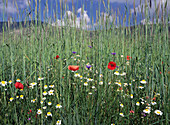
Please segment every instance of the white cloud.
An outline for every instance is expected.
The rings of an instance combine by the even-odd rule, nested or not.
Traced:
[[[87,13],[87,11],[84,11],[84,13],[81,13],[82,8],[79,8],[77,11],[77,13],[81,14],[80,15],[79,17],[76,15],[71,11],[66,11],[61,22],[61,20],[56,20],[58,21],[54,23],[51,25],[55,26],[57,22],[58,27],[59,26],[68,26],[80,28],[80,27],[84,29],[89,29],[91,27],[90,23],[90,19]],[[75,17],[76,19],[74,22]]]
[[[148,2],[147,5],[148,11],[151,15],[151,16],[155,14],[156,9],[159,8],[160,12],[162,11],[162,7],[161,9],[162,5],[161,7],[162,4],[164,9],[166,1],[167,0],[156,0],[156,8],[155,5],[155,1],[153,0],[152,1],[151,8]],[[146,4],[143,2],[142,3],[142,4],[137,6],[135,9],[136,13],[144,13],[145,9],[144,11],[144,8]],[[170,11],[170,1],[168,0],[167,1],[167,10]],[[134,9],[131,9],[131,12],[134,13]]]
[[[17,10],[16,5],[14,0],[8,0],[7,6],[7,8],[5,3],[5,7],[4,9],[4,5],[3,0],[0,0],[0,12],[3,12],[5,10],[5,13],[10,14],[17,13]],[[28,0],[16,0],[18,8],[19,9],[23,9],[27,7],[28,5]]]

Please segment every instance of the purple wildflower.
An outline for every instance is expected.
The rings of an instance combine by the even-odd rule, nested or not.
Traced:
[[[119,68],[119,66],[116,66],[116,68]]]
[[[92,66],[90,65],[86,65],[86,66],[89,70]]]
[[[116,53],[111,53],[112,55],[116,55]]]
[[[30,120],[31,120],[31,118],[27,119]]]
[[[71,53],[75,54],[77,52],[74,51]]]
[[[92,46],[87,46],[90,48],[92,48]]]

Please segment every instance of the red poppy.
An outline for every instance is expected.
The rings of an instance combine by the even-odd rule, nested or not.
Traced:
[[[132,111],[131,109],[130,113],[134,113],[133,109]]]
[[[59,56],[58,54],[55,58],[54,56],[54,59],[58,59],[59,57]]]
[[[155,102],[156,98],[156,97],[154,97],[153,99]]]
[[[31,108],[30,110],[29,110],[31,114],[32,112]]]
[[[108,63],[108,69],[113,70],[116,68],[116,63],[112,61]]]
[[[79,66],[75,65],[69,65],[68,68],[70,70],[75,71],[79,70]]]
[[[127,60],[131,60],[129,59],[133,57],[127,56]]]
[[[149,99],[149,96],[146,96],[146,99]]]
[[[16,89],[23,89],[24,87],[24,85],[22,83],[18,82],[16,82],[15,85]]]

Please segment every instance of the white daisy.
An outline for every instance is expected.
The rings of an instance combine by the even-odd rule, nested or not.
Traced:
[[[38,84],[35,82],[29,84],[33,87]]]
[[[10,99],[11,103],[14,99],[12,96]]]
[[[24,98],[23,95],[20,95],[20,98],[23,99]]]
[[[80,74],[77,73],[76,72],[74,76],[76,77],[80,77]]]
[[[48,93],[48,95],[53,95],[54,93],[53,94],[54,90],[49,90]]]
[[[84,76],[80,76],[80,79],[84,78],[82,77]]]
[[[123,113],[119,113],[120,116],[124,117],[124,114]]]
[[[54,85],[50,85],[49,88],[54,88]]]
[[[158,103],[154,102],[151,102],[152,105],[156,105]]]
[[[59,103],[58,105],[57,103],[56,108],[61,108],[62,107]]]
[[[140,89],[141,89],[145,88],[142,86],[137,87]]]
[[[11,84],[12,82],[12,80],[11,80],[7,83]]]
[[[116,75],[119,75],[119,72],[117,71],[113,73]]]
[[[44,89],[47,89],[49,87],[46,85],[44,85]]]
[[[128,86],[128,84],[126,83],[124,83],[124,87]]]
[[[148,83],[144,80],[140,81],[140,83],[144,84]]]
[[[48,105],[52,105],[52,102],[48,102]]]
[[[38,115],[42,114],[42,113],[41,109],[38,109],[37,113]]]
[[[124,72],[119,75],[124,76],[127,74]]]
[[[44,78],[43,77],[39,77],[38,80],[41,81],[39,80],[44,80]]]
[[[122,104],[120,104],[120,107],[124,107],[124,105]]]
[[[7,81],[1,81],[0,83],[2,86],[6,86],[7,85]]]
[[[51,112],[47,112],[47,116],[51,116],[52,118],[52,113]]]
[[[101,81],[100,80],[99,85],[103,85],[103,81]]]
[[[43,104],[43,101],[40,101],[40,104]]]
[[[43,97],[42,99],[43,101],[46,100],[46,97]]]
[[[47,107],[48,106],[44,106],[43,109],[45,110]]]
[[[135,104],[138,106],[141,104],[138,102]]]
[[[158,115],[162,115],[164,113],[159,110],[155,110],[154,113]]]
[[[100,73],[100,77],[103,77],[102,73],[101,75]],[[96,71],[97,71],[97,70],[96,69]]]
[[[32,104],[33,102],[34,104],[36,99],[31,100]]]
[[[90,78],[87,78],[87,82],[92,81],[94,80]]]
[[[61,125],[61,120],[57,120],[56,125]]]
[[[151,111],[150,110],[146,108],[146,109],[143,110],[143,112],[149,114]]]
[[[43,93],[44,97],[45,96],[48,94],[45,90]]]
[[[86,82],[85,81],[84,86],[88,86],[88,83]]]
[[[111,82],[109,82],[108,85],[111,85]]]
[[[95,86],[92,86],[92,89],[95,89]]]
[[[17,79],[16,82],[21,82],[21,80],[19,79]]]

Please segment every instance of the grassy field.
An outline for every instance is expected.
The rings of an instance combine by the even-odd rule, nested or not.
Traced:
[[[9,124],[38,124],[91,125],[109,125],[113,124],[120,125],[133,124],[137,125],[144,124],[168,125],[169,121],[169,84],[170,70],[169,68],[170,60],[169,56],[170,50],[169,42],[170,43],[167,17],[164,24],[142,25],[137,25],[133,28],[129,27],[121,26],[117,28],[89,31],[66,26],[65,27],[51,26],[50,24],[36,25],[26,28],[20,27],[19,30],[8,30],[0,34],[0,98],[0,124],[4,125]],[[79,66],[79,68],[73,66]]]

